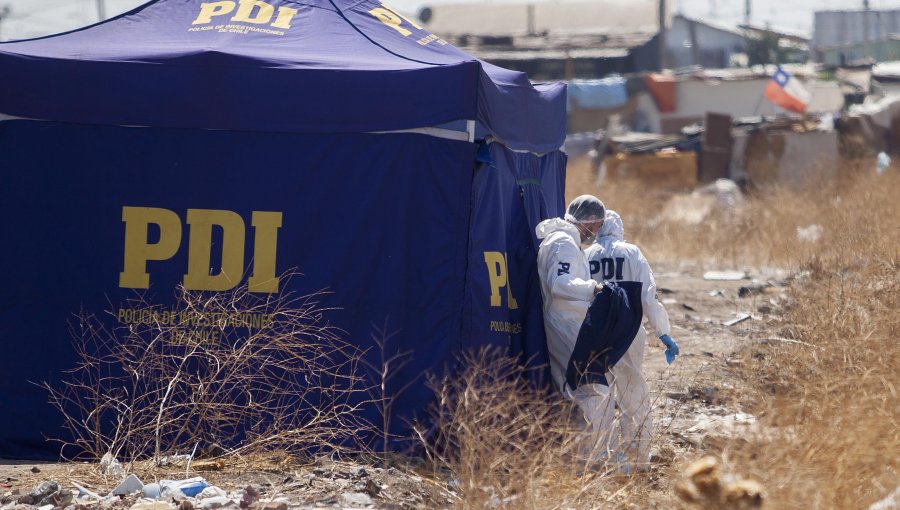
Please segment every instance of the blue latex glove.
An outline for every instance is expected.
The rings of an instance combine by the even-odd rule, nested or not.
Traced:
[[[660,336],[660,340],[664,343],[667,348],[665,352],[666,360],[668,364],[672,364],[676,357],[680,352],[679,346],[671,336],[667,335]]]

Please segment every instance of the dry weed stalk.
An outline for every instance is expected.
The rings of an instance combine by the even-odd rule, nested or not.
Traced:
[[[416,427],[417,432],[428,457],[437,472],[449,472],[459,497],[457,506],[463,508],[590,508],[608,506],[624,494],[623,488],[635,483],[633,479],[623,482],[612,466],[589,465],[580,452],[584,445],[583,418],[573,403],[555,394],[538,393],[525,379],[516,360],[494,350],[486,349],[462,355],[463,373],[433,383],[438,399],[433,413],[434,421],[430,428]]]
[[[417,378],[411,379],[398,388],[391,388],[391,383],[395,376],[404,366],[413,361],[411,351],[400,351],[392,349],[391,342],[397,332],[390,332],[386,320],[385,325],[381,327],[375,327],[371,335],[371,339],[378,354],[378,362],[368,361],[365,356],[360,356],[358,360],[367,373],[372,384],[367,391],[370,397],[370,403],[375,406],[382,422],[371,428],[378,432],[377,436],[381,446],[380,450],[372,452],[383,461],[387,460],[390,453],[392,440],[401,439],[391,432],[394,415],[393,407],[396,399],[412,386],[422,382]],[[368,448],[375,450],[374,446]]]
[[[59,388],[45,383],[51,402],[62,412],[75,449],[98,458],[107,452],[132,461],[151,458],[158,463],[166,454],[189,453],[198,445],[225,444],[232,454],[277,449],[295,453],[316,448],[337,448],[362,427],[354,417],[366,388],[358,373],[360,351],[340,339],[339,331],[329,325],[314,295],[299,297],[249,294],[246,284],[228,292],[206,293],[178,289],[175,306],[164,308],[137,296],[109,312],[116,323],[111,329],[97,317],[83,312],[71,329],[80,361]]]

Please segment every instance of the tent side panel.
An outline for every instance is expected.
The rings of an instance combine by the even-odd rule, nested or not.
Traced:
[[[406,364],[391,376],[388,392],[409,387],[394,400],[394,424],[422,414],[432,396],[423,379],[428,372],[442,372],[459,345],[474,144],[411,134],[373,135],[307,135],[106,127],[27,121],[0,122],[0,144],[4,189],[0,207],[7,241],[0,255],[7,281],[0,305],[0,412],[6,417],[0,425],[0,457],[54,457],[60,450],[43,439],[63,437],[60,415],[48,405],[46,393],[28,381],[59,384],[77,361],[69,328],[81,310],[99,316],[110,329],[127,327],[118,312],[137,296],[163,309],[174,306],[175,288],[184,282],[194,241],[209,255],[210,275],[222,273],[225,258],[243,260],[241,285],[252,272],[258,237],[255,213],[278,213],[274,260],[277,274],[293,269],[302,274],[280,282],[276,295],[302,296],[325,289],[317,299],[327,321],[345,332],[342,338],[368,352],[370,362],[377,363],[381,354],[370,337],[377,326],[392,334],[387,345],[388,354],[402,353]],[[149,224],[131,240],[148,245],[180,235],[174,255],[151,257],[142,262],[149,279],[149,289],[128,288],[119,278],[126,265],[126,230],[141,225],[129,223],[127,208],[163,212],[174,221]],[[210,241],[203,247],[202,225],[186,223],[196,213],[232,218],[226,227],[213,223]],[[243,246],[225,239],[242,228]],[[371,408],[366,418],[382,423]]]
[[[542,314],[542,302],[536,264],[538,242],[533,229],[542,219],[563,215],[563,194],[566,158],[562,152],[555,151],[543,156],[512,151],[495,142],[480,152],[481,163],[476,171],[473,193],[473,212],[470,245],[464,348],[475,348],[490,345],[506,349],[524,365],[534,368],[532,375],[535,381],[548,381],[546,344]]]

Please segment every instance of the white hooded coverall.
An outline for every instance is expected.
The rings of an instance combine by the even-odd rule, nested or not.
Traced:
[[[565,380],[566,369],[587,311],[593,299],[597,282],[591,279],[588,263],[580,244],[580,236],[576,226],[560,218],[553,218],[540,222],[536,228],[537,237],[542,240],[538,253],[537,267],[539,274],[543,299],[543,312],[552,377],[561,391],[574,400],[581,409],[591,429],[592,438],[600,437],[611,423],[614,409],[608,406],[609,388],[600,384],[582,384],[574,391],[566,387]],[[604,453],[591,447],[592,451],[587,453],[595,459]]]
[[[655,281],[649,264],[637,246],[624,241],[624,228],[621,218],[613,211],[607,211],[605,221],[598,234],[597,241],[585,250],[592,277],[599,281],[630,281],[642,283],[642,308],[657,336],[668,335],[670,331],[669,318],[663,306],[658,300]],[[647,385],[642,372],[642,363],[647,333],[642,325],[628,351],[609,371],[606,376],[610,386],[610,395],[615,397],[609,399],[607,412],[613,413],[617,403],[620,409],[620,430],[619,449],[636,452],[638,462],[648,461],[652,428],[652,419]],[[614,434],[611,443],[615,443]]]

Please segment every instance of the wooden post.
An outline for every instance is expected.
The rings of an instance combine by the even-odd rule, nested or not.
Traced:
[[[658,7],[658,23],[659,27],[658,32],[658,62],[660,71],[667,68],[666,56],[667,49],[666,46],[667,37],[666,17],[667,11],[666,4],[666,0],[659,0]]]

